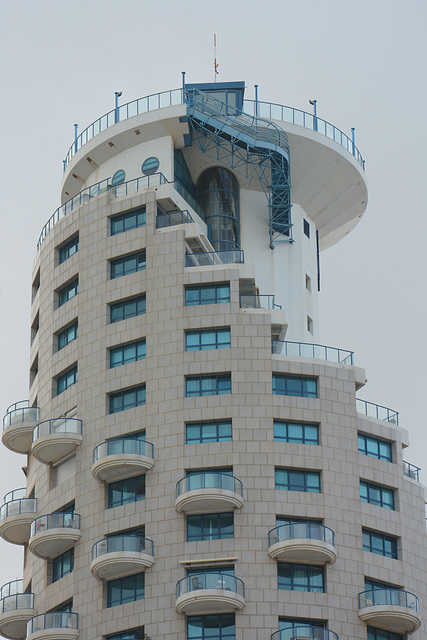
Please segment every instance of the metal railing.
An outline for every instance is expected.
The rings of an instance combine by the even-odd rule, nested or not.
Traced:
[[[9,612],[26,609],[34,609],[34,594],[30,593],[17,593],[5,597],[0,600],[0,615]]]
[[[405,461],[403,461],[403,472],[404,476],[408,477],[419,482],[420,482],[420,473],[421,469],[416,466],[409,463]]]
[[[186,224],[194,222],[194,221],[190,213],[186,210],[179,210],[166,213],[158,213],[156,217],[156,228],[162,228],[169,227],[177,225]]]
[[[244,584],[242,580],[234,576],[218,573],[203,573],[193,574],[182,579],[176,584],[176,597],[178,598],[183,595],[192,591],[205,589],[214,590],[224,590],[235,593],[243,597],[245,596]]]
[[[139,191],[149,188],[153,186],[158,186],[164,184],[171,184],[161,172],[158,172],[153,174],[133,179],[114,186],[109,186],[108,190],[116,197],[122,197],[136,193]]]
[[[1,506],[0,511],[0,521],[10,516],[22,514],[33,514],[37,513],[37,499],[33,498],[21,498],[23,499],[14,500],[6,503]]]
[[[33,443],[39,438],[48,435],[58,433],[67,433],[82,434],[82,421],[74,418],[57,418],[59,419],[46,420],[36,425],[33,432]]]
[[[4,495],[4,503],[7,503],[16,500],[22,499],[27,497],[27,491],[25,487],[13,490]]]
[[[78,614],[73,612],[48,612],[50,613],[41,614],[34,617],[27,623],[27,638],[31,634],[45,630],[52,629],[78,629]]]
[[[80,515],[78,514],[65,512],[67,513],[53,513],[36,518],[31,524],[30,531],[30,538],[36,534],[47,530],[65,528],[79,530],[80,528]]]
[[[359,594],[359,610],[371,606],[385,606],[389,605],[394,606],[399,606],[409,608],[418,612],[419,608],[419,602],[417,597],[412,593],[402,590],[390,588],[386,588],[382,589],[376,589],[365,591]]]
[[[147,538],[139,536],[110,536],[112,537],[102,539],[93,545],[92,550],[92,560],[109,553],[121,552],[140,553],[144,553],[153,556],[154,554],[154,546],[153,541]]]
[[[0,590],[0,599],[3,599],[9,596],[23,593],[23,579],[16,579],[18,580],[11,581],[3,585]]]
[[[119,438],[112,440],[106,441],[98,445],[95,448],[93,452],[93,463],[94,463],[103,458],[112,455],[129,454],[136,455],[140,455],[152,458],[154,457],[154,445],[149,442],[132,438]]]
[[[28,399],[13,404],[8,408],[3,420],[3,429],[4,429],[15,424],[26,422],[36,422],[39,420],[40,410],[38,407],[30,407]]]
[[[334,532],[329,528],[318,523],[302,522],[290,523],[281,525],[270,530],[268,534],[268,545],[270,546],[279,542],[283,541],[299,539],[308,539],[319,540],[331,545],[334,546]]]
[[[186,476],[179,481],[176,486],[176,493],[177,497],[189,491],[208,488],[228,490],[243,496],[243,486],[241,481],[233,476],[224,473],[207,471]]]
[[[339,636],[334,632],[326,628],[313,626],[301,626],[297,627],[291,627],[280,630],[272,634],[270,640],[339,640]]]
[[[356,398],[356,411],[369,417],[370,417],[389,422],[393,424],[399,425],[399,413],[389,408],[371,402]]]
[[[244,263],[244,254],[243,250],[228,250],[224,251],[196,253],[187,253],[185,257],[185,267],[195,267],[219,265],[238,264]]]
[[[271,294],[240,294],[240,308],[261,309],[282,309],[281,305],[275,303],[275,296]]]
[[[331,361],[336,363],[353,365],[354,352],[338,348],[312,343],[305,343],[288,341],[272,340],[272,353],[276,355],[282,355],[298,357],[313,358]]]

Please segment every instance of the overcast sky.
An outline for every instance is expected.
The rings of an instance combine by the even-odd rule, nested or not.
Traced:
[[[308,99],[317,99],[318,115],[350,135],[351,127],[356,127],[356,143],[365,159],[369,191],[368,210],[358,227],[338,245],[322,253],[321,342],[355,351],[355,363],[365,368],[369,382],[358,396],[400,411],[400,425],[409,430],[411,445],[403,457],[424,469],[422,478],[427,484],[426,388],[426,260],[427,214],[425,201],[427,133],[426,35],[427,3],[423,0],[214,0],[120,0],[0,0],[1,131],[0,372],[0,414],[12,403],[28,396],[30,291],[32,264],[41,227],[59,205],[62,161],[73,140],[75,122],[81,130],[114,106],[114,91],[123,91],[122,102],[181,86],[181,72],[186,70],[188,83],[213,81],[213,32],[217,34],[218,81],[245,80],[247,98],[253,98],[253,85],[259,84],[259,99],[311,111]],[[21,470],[26,458],[0,447],[0,496],[26,483]],[[22,576],[21,548],[0,541],[0,585]]]

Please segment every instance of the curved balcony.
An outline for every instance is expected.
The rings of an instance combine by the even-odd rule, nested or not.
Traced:
[[[3,419],[3,424],[2,443],[10,450],[19,453],[28,454],[31,448],[33,431],[40,418],[40,411],[38,407],[30,407],[29,402],[26,400],[15,403],[8,408],[6,414]]]
[[[91,574],[99,580],[109,580],[119,578],[143,571],[148,567],[152,566],[154,562],[154,546],[152,541],[147,538],[138,536],[114,536],[98,541],[92,548]]]
[[[104,442],[94,448],[93,455],[92,476],[100,482],[109,482],[121,480],[141,474],[150,469],[154,466],[154,447],[151,443],[130,438],[120,438]]]
[[[3,637],[14,639],[20,639],[25,637],[27,623],[34,614],[34,595],[31,593],[23,593],[23,580],[16,580],[3,585],[0,591],[0,632]]]
[[[217,472],[201,472],[184,477],[178,482],[176,488],[176,495],[175,508],[179,513],[214,512],[229,511],[243,506],[243,491],[242,482],[238,479],[228,474]]]
[[[30,535],[30,526],[37,511],[37,500],[34,498],[26,498],[26,488],[18,489],[6,494],[4,503],[0,509],[0,536],[7,541],[14,544],[23,544],[27,543]]]
[[[421,624],[418,599],[414,594],[401,590],[388,588],[365,591],[359,594],[359,609],[358,614],[361,619],[368,623],[387,630],[399,633],[411,633],[417,630]]]
[[[339,636],[334,632],[326,628],[313,626],[303,626],[295,628],[289,628],[278,631],[272,634],[270,640],[339,640]]]
[[[188,576],[177,583],[176,592],[176,603],[175,608],[178,613],[193,614],[215,614],[231,612],[239,609],[243,609],[245,605],[244,583],[241,579],[231,576],[218,573],[201,573]]]
[[[78,614],[71,612],[51,612],[39,615],[30,619],[27,625],[27,631],[26,640],[73,640],[77,638],[79,634],[78,625]]]
[[[31,524],[29,544],[29,548],[33,554],[40,558],[50,558],[63,552],[72,547],[79,539],[81,534],[80,525],[80,515],[73,513],[55,513],[35,518]]]
[[[53,463],[65,456],[73,452],[82,442],[82,421],[74,418],[59,418],[57,419],[44,421],[36,425],[33,432],[33,443],[31,449],[31,454],[39,461],[45,464]]]
[[[333,563],[336,559],[336,554],[334,544],[334,532],[329,528],[317,523],[303,522],[284,524],[271,530],[268,535],[268,555],[272,558],[302,562],[324,563]]]

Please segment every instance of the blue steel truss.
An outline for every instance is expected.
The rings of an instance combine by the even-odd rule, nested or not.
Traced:
[[[274,249],[274,242],[293,242],[292,235],[290,185],[290,153],[288,139],[286,133],[270,121],[248,115],[193,87],[185,92],[185,96],[192,142],[204,153],[227,165],[247,179],[258,179],[268,200],[269,218],[270,247]]]

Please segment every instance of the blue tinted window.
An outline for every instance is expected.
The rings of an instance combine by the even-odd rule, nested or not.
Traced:
[[[145,405],[146,399],[146,388],[144,384],[142,386],[113,393],[109,395],[109,412],[110,414],[122,411],[131,408],[143,405]]]
[[[146,314],[146,295],[142,295],[136,297],[110,304],[110,322],[112,323],[127,319],[128,318]]]
[[[108,508],[112,508],[126,504],[136,502],[145,499],[145,475],[141,475],[135,477],[129,478],[108,484]]]
[[[276,468],[275,473],[275,489],[316,493],[321,493],[320,472],[316,471]]]
[[[404,636],[400,634],[382,629],[371,627],[373,626],[367,626],[367,640],[404,640]]]
[[[125,256],[110,261],[110,278],[113,279],[124,276],[128,274],[140,271],[146,269],[146,253],[145,250],[138,253]]]
[[[215,375],[211,376],[207,375],[188,377],[186,379],[186,397],[194,397],[216,395],[231,394],[231,374],[223,374],[221,375]]]
[[[394,490],[389,488],[364,481],[360,481],[360,497],[362,501],[392,510],[395,510],[394,497]]]
[[[195,616],[187,616],[187,640],[235,640],[235,616],[233,612],[228,614]]]
[[[145,206],[141,208],[117,215],[111,218],[111,235],[115,235],[133,229],[146,225],[146,208]]]
[[[112,368],[143,359],[146,357],[146,341],[144,339],[139,341],[116,347],[110,349],[110,368]]]
[[[205,514],[187,516],[187,541],[212,540],[234,538],[233,512],[227,513]]]
[[[55,582],[73,571],[74,555],[74,549],[71,549],[53,559],[52,582]]]
[[[277,374],[273,374],[273,394],[278,395],[285,395],[301,397],[316,398],[317,396],[317,379],[313,378],[292,376]]]
[[[57,380],[57,395],[58,395],[73,385],[77,383],[77,365],[71,369],[58,377]]]
[[[127,631],[117,634],[107,636],[107,640],[144,640],[144,628],[142,627],[137,629]]]
[[[284,590],[305,591],[321,593],[325,593],[324,567],[316,566],[292,564],[288,563],[278,563],[278,588]]]
[[[111,181],[112,186],[116,186],[119,184],[123,183],[125,180],[125,174],[124,170],[120,170],[116,171],[112,178],[112,183]]]
[[[363,549],[379,555],[396,559],[398,558],[397,549],[397,539],[378,532],[362,529],[363,541]]]
[[[359,453],[372,457],[392,462],[392,443],[360,433],[358,435],[358,449]]]
[[[76,322],[70,326],[59,333],[57,337],[58,339],[58,351],[65,347],[67,345],[78,337],[78,323]]]
[[[186,306],[191,306],[209,304],[226,303],[230,302],[230,287],[229,283],[221,283],[219,284],[215,284],[196,286],[190,286],[185,288],[185,302]]]
[[[229,348],[231,339],[230,334],[230,328],[220,328],[216,329],[209,329],[193,331],[186,331],[186,351],[207,350],[225,348]]]
[[[197,443],[219,442],[223,441],[232,440],[232,425],[231,421],[218,421],[214,422],[190,423],[186,425],[186,444]]]
[[[78,235],[69,241],[59,249],[59,262],[60,264],[69,258],[78,251],[79,247],[79,239]]]
[[[318,425],[305,423],[297,423],[274,420],[274,440],[291,443],[313,444],[318,445],[319,443],[319,429]]]
[[[114,580],[107,583],[107,607],[109,608],[118,605],[143,599],[145,594],[145,573],[141,573]]]
[[[292,618],[279,618],[279,630],[291,628],[293,632],[300,628],[305,627],[312,629],[313,627],[316,628],[327,629],[326,622],[320,620]],[[313,634],[313,640],[317,637]],[[297,640],[298,636],[294,639]],[[322,638],[324,634],[320,636]]]
[[[58,291],[58,306],[61,306],[78,294],[78,277],[71,282]]]
[[[150,175],[157,172],[157,171],[159,167],[159,162],[158,158],[154,157],[149,157],[151,158],[146,159],[142,165],[141,170],[144,175]]]

